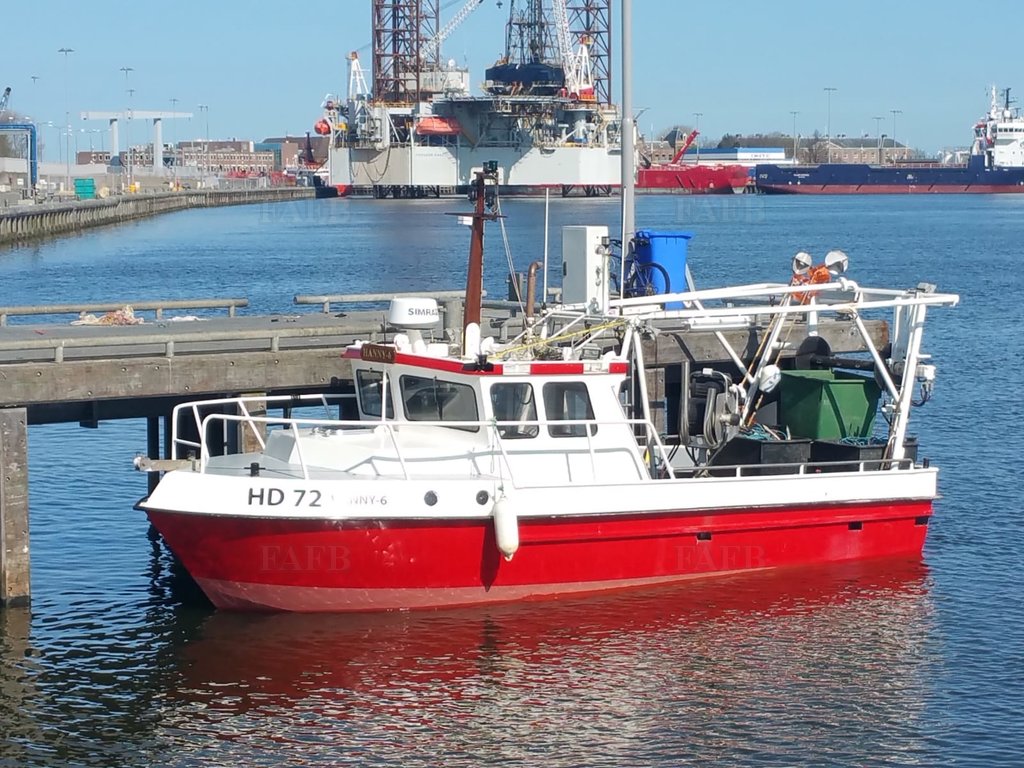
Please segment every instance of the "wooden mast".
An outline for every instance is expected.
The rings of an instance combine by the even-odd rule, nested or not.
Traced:
[[[475,182],[476,198],[475,210],[473,214],[464,311],[463,341],[465,344],[465,331],[470,323],[480,324],[482,311],[482,292],[483,246],[485,211],[485,171],[478,172]]]

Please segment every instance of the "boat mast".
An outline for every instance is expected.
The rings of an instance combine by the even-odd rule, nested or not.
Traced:
[[[466,330],[471,323],[480,324],[482,311],[482,283],[484,227],[485,221],[499,218],[496,212],[488,212],[487,189],[487,180],[494,184],[494,193],[496,201],[498,177],[497,161],[485,161],[482,170],[476,172],[475,189],[475,208],[471,218],[471,237],[464,312],[463,337],[463,350],[466,344]]]
[[[484,173],[478,172],[475,184],[476,199],[471,232],[471,238],[466,290],[463,336],[465,342],[465,329],[472,323],[479,325],[481,319],[482,289],[482,267],[484,224],[485,198]]]
[[[632,37],[631,10],[632,0],[621,0],[622,48],[621,60],[622,74],[621,157],[622,231],[621,235],[623,272],[631,238],[635,231],[635,161],[634,154],[635,126],[633,118],[632,93]],[[620,275],[620,286],[624,284],[624,275]]]

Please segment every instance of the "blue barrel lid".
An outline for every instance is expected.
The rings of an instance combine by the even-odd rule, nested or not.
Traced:
[[[647,230],[637,230],[635,234],[637,238],[643,239],[666,238],[675,238],[692,239],[695,233],[682,231],[669,231]]]

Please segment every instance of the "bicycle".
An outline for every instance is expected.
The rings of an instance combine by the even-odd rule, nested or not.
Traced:
[[[608,261],[610,294],[621,295],[623,299],[671,293],[671,282],[668,272],[662,265],[655,262],[637,262],[632,246],[626,259],[624,272],[621,263],[621,240],[610,240]],[[620,292],[620,278],[625,275],[624,290]]]

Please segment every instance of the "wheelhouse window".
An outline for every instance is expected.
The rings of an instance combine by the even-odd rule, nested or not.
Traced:
[[[511,424],[499,425],[498,430],[501,437],[507,439],[536,438],[539,432],[536,402],[532,385],[528,383],[493,383],[490,388],[490,399],[494,417],[497,422],[527,422]]]
[[[548,422],[584,420],[594,420],[594,414],[586,385],[582,382],[550,382],[543,385],[543,394],[545,410]],[[549,435],[553,437],[586,437],[586,424],[557,424],[553,423],[548,426]],[[597,433],[597,424],[589,424],[591,436]]]
[[[357,370],[356,375],[356,381],[360,408],[363,415],[377,418],[381,417],[381,395],[384,383],[383,372],[372,370]],[[386,410],[387,418],[394,418],[394,412],[390,390],[386,396]]]
[[[479,415],[475,390],[467,385],[438,379],[403,374],[400,378],[401,396],[406,418],[410,421],[459,422],[479,422]],[[460,425],[452,427],[471,432],[479,432],[479,426]]]

